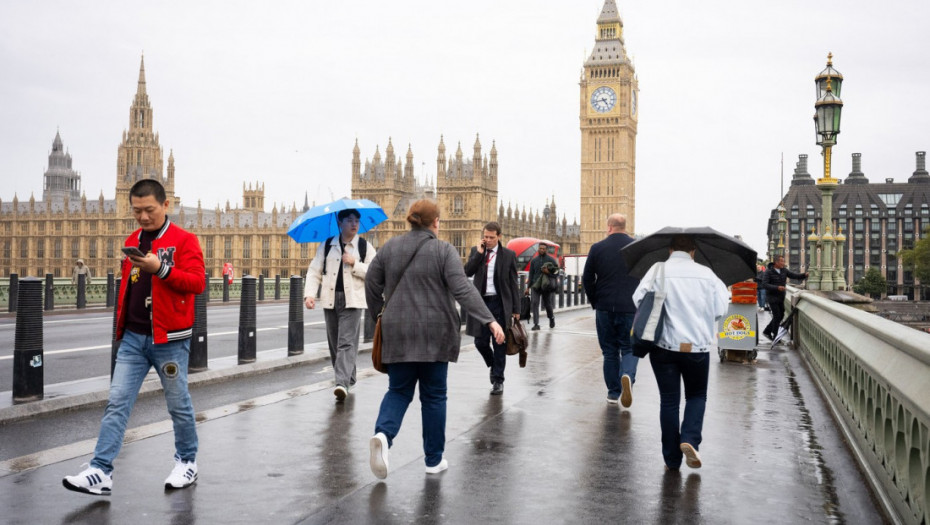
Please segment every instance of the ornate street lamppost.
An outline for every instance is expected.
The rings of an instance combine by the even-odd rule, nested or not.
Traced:
[[[827,66],[815,79],[818,97],[816,102],[814,119],[817,136],[817,144],[821,146],[824,160],[824,175],[816,183],[822,194],[822,206],[821,235],[811,237],[817,237],[816,243],[820,250],[819,265],[812,267],[811,277],[808,284],[811,289],[830,290],[846,290],[845,270],[839,265],[839,257],[834,258],[834,249],[839,255],[842,251],[845,238],[842,234],[835,236],[832,231],[832,213],[833,193],[840,183],[839,179],[833,178],[831,172],[831,159],[832,147],[836,145],[836,139],[840,131],[840,123],[843,104],[840,94],[844,77],[832,66],[832,52],[828,56]]]

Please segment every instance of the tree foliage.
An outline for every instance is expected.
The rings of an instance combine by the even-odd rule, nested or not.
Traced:
[[[915,278],[920,280],[922,286],[926,286],[930,285],[930,226],[924,230],[922,238],[914,244],[913,248],[906,250],[902,250],[900,253],[904,267],[912,271]]]
[[[854,284],[853,289],[856,293],[869,296],[880,295],[886,292],[887,288],[887,281],[885,277],[881,275],[880,271],[874,267],[870,267],[859,281]]]

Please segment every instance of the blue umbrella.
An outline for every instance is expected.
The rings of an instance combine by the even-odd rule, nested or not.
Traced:
[[[337,224],[337,214],[341,211],[347,209],[356,209],[360,215],[359,234],[368,231],[387,219],[385,212],[373,201],[365,199],[341,199],[330,203],[313,207],[295,220],[289,228],[288,235],[298,243],[321,242],[340,233]]]

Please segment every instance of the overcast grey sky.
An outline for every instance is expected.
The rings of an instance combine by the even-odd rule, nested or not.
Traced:
[[[499,198],[538,210],[554,194],[559,213],[578,218],[580,149],[578,82],[585,55],[592,48],[602,0],[351,1],[211,1],[45,1],[0,2],[0,199],[41,197],[43,175],[56,128],[70,152],[88,198],[113,198],[117,149],[136,87],[140,56],[144,51],[148,92],[165,157],[173,148],[177,171],[176,189],[184,205],[240,203],[243,182],[265,181],[266,204],[302,202],[305,191],[318,203],[350,193],[351,150],[357,138],[364,161],[391,138],[400,157],[411,144],[419,177],[435,177],[437,144],[441,133],[453,153],[459,140],[467,157],[479,133],[485,154],[496,140],[500,166]],[[720,0],[616,0],[623,19],[626,50],[634,61],[641,89],[636,169],[637,233],[648,233],[667,225],[708,225],[742,237],[762,253],[767,215],[779,200],[782,152],[786,188],[799,153],[810,155],[810,174],[819,178],[823,170],[812,122],[815,98],[813,79],[833,51],[835,67],[844,75],[842,132],[834,152],[834,175],[844,178],[851,168],[850,153],[862,152],[863,171],[873,182],[889,178],[904,182],[914,170],[914,151],[930,149],[928,86],[930,82],[930,2],[855,0],[841,2]]]

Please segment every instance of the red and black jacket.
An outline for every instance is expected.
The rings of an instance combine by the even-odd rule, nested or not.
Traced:
[[[194,318],[194,295],[202,293],[205,287],[205,270],[202,252],[197,237],[172,223],[167,219],[152,243],[151,250],[157,254],[162,262],[160,269],[152,275],[152,335],[155,344],[162,344],[191,337]],[[122,278],[118,299],[116,330],[116,339],[121,339],[124,333],[128,310],[127,298],[129,277],[132,268],[131,261],[126,257],[122,263]],[[138,247],[142,230],[140,228],[126,238],[124,245]]]

